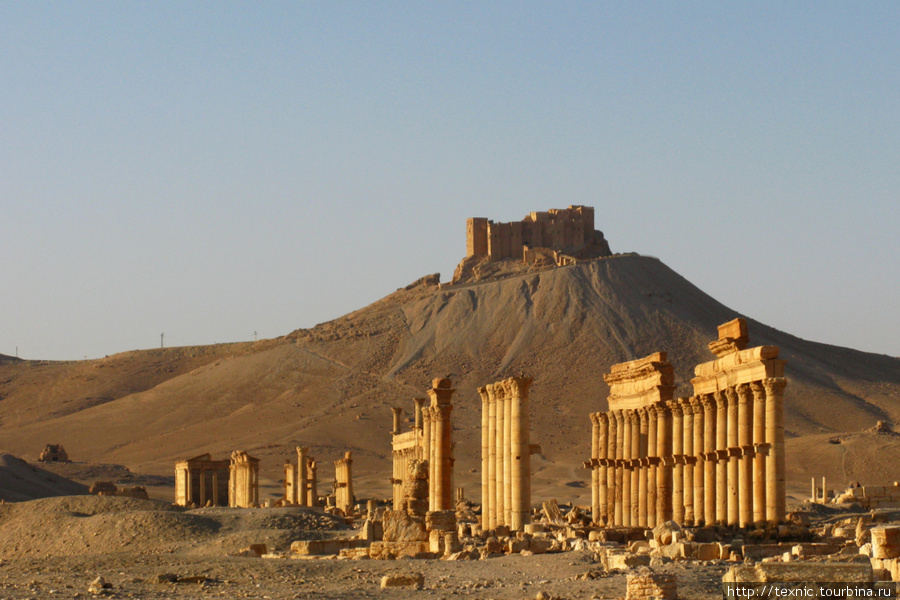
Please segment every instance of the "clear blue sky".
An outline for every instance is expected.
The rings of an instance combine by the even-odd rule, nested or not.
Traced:
[[[501,221],[520,219],[531,210],[590,204],[613,250],[653,254],[717,299],[747,315],[805,338],[900,356],[900,2],[569,2],[0,2],[0,352],[38,359],[78,359],[160,345],[190,345],[273,337],[343,315],[435,270],[447,281],[465,250],[465,218],[478,215]]]

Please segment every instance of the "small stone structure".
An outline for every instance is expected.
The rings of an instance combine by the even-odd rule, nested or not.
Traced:
[[[531,453],[529,417],[529,391],[532,378],[511,378],[479,388],[482,405],[482,524],[485,530],[492,530],[499,526],[507,526],[514,531],[520,531],[531,519],[531,478],[530,457]]]
[[[229,467],[230,475],[228,482],[228,507],[254,507],[259,506],[258,488],[259,484],[259,459],[251,456],[246,451],[233,451]]]
[[[181,506],[206,506],[208,502],[215,506],[224,506],[228,505],[230,466],[229,460],[212,460],[211,455],[207,453],[175,463],[175,478],[176,488],[175,503]]]
[[[352,516],[355,500],[353,491],[351,467],[352,463],[352,452],[348,451],[343,458],[339,459],[334,462],[335,470],[335,479],[333,485],[336,507],[341,510],[344,516]]]
[[[719,326],[719,338],[708,345],[718,359],[697,366],[692,381],[695,396],[673,400],[674,373],[663,352],[614,366],[604,378],[610,386],[609,412],[592,414],[592,458],[586,465],[592,468],[592,516],[595,523],[620,526],[651,527],[671,519],[682,525],[721,524],[745,527],[751,523],[783,521],[785,514],[785,471],[783,391],[787,382],[783,376],[785,360],[778,360],[779,349],[773,345],[746,349],[748,339],[746,322],[740,318]]]
[[[38,457],[38,462],[69,462],[69,458],[62,444],[47,444]]]
[[[626,593],[625,600],[677,600],[677,578],[675,574],[657,573],[647,567],[641,567],[626,576]]]

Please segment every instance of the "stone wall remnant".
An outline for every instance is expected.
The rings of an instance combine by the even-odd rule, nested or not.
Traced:
[[[259,506],[258,488],[259,484],[259,459],[251,456],[246,451],[232,451],[229,469],[228,492],[228,507],[255,507]]]

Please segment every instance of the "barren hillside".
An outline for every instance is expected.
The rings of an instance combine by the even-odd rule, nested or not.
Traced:
[[[477,497],[480,440],[480,404],[475,387],[514,373],[532,375],[532,437],[544,450],[535,461],[535,501],[546,495],[584,499],[586,473],[578,466],[588,453],[589,412],[606,408],[607,387],[601,377],[612,364],[665,349],[676,369],[680,394],[688,396],[693,365],[714,358],[705,345],[716,336],[716,326],[739,315],[708,296],[655,258],[628,255],[478,283],[441,287],[428,278],[349,315],[278,339],[256,343],[129,352],[94,361],[60,362],[7,361],[0,364],[0,451],[33,458],[45,443],[63,443],[74,460],[124,464],[135,471],[170,475],[174,460],[208,451],[220,456],[242,448],[263,459],[263,476],[277,483],[283,462],[298,444],[308,445],[320,462],[320,489],[327,489],[332,473],[331,461],[352,448],[357,495],[388,494],[390,470],[390,405],[403,405],[411,416],[412,398],[423,394],[431,378],[450,375],[456,387],[454,417],[458,482]],[[900,421],[900,359],[806,341],[749,319],[751,345],[777,344],[788,361],[787,428],[789,437],[859,432],[881,421]],[[815,459],[789,472],[795,489],[808,489],[808,477],[824,467]],[[842,478],[866,480],[868,474],[850,465],[841,471]],[[797,440],[787,447],[818,452],[819,444],[799,444]],[[896,444],[882,444],[883,451],[900,459]]]

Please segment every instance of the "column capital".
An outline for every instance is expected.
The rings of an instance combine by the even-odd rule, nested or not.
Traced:
[[[704,410],[703,403],[701,397],[697,396],[692,396],[689,400],[694,414],[703,414]]]
[[[723,390],[719,390],[714,393],[714,396],[717,408],[720,410],[727,408],[728,401],[725,393]]]
[[[733,387],[729,387],[724,390],[725,397],[726,396],[729,407],[738,403],[739,397],[737,390]]]
[[[757,402],[765,398],[765,387],[761,381],[753,381],[748,384],[754,396],[754,398]]]
[[[649,407],[644,407],[639,410],[639,418],[642,424],[648,423],[648,420],[650,409]]]
[[[449,404],[442,404],[432,408],[431,412],[432,414],[432,421],[445,422],[449,421],[451,412],[453,407]]]
[[[487,386],[477,387],[477,391],[481,399],[483,404],[488,404],[491,400],[488,394],[487,390]]]
[[[701,395],[700,396],[700,400],[705,410],[716,410],[716,403],[714,395],[711,393],[706,393]]]
[[[682,410],[685,415],[693,414],[691,401],[689,397],[681,398],[676,400],[679,404]]]
[[[669,407],[663,402],[654,405],[654,407],[658,417],[663,418],[670,414]]]
[[[610,411],[610,414],[615,418],[618,423],[623,423],[625,417],[622,410],[613,410],[615,411]]]
[[[788,381],[784,378],[765,378],[762,382],[765,387],[767,395],[772,396],[781,396]]]
[[[735,386],[738,396],[740,404],[744,405],[749,403],[752,398],[752,390],[750,384],[746,383],[742,383]]]
[[[530,387],[532,383],[533,379],[529,377],[511,377],[499,383],[503,386],[507,396],[514,397],[519,397],[528,396]]]
[[[589,416],[592,423],[592,425],[596,426],[599,425],[600,420],[599,415],[602,413],[590,413]]]
[[[438,378],[433,380],[431,389],[427,390],[427,394],[431,399],[433,405],[441,405],[450,403],[453,394],[456,390],[452,388],[452,381],[448,378]]]
[[[678,401],[672,400],[666,402],[666,404],[673,416],[682,416],[682,410],[681,406]]]
[[[592,414],[597,416],[596,417],[598,421],[598,423],[602,425],[607,423],[609,419],[609,417],[608,413],[602,412],[598,412]]]

